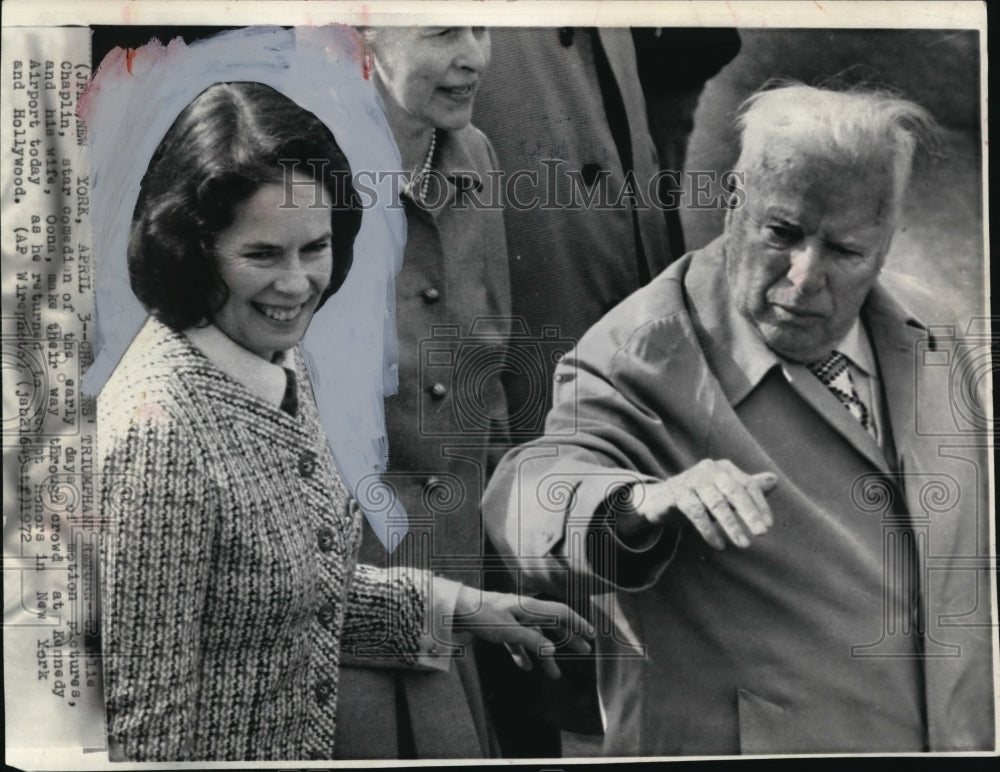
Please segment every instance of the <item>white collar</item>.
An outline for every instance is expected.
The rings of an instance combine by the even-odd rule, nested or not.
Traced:
[[[247,388],[252,394],[279,408],[284,398],[286,386],[285,368],[295,370],[291,349],[277,353],[273,363],[241,346],[212,324],[188,328],[182,332],[206,357],[221,370]]]
[[[774,365],[784,366],[788,362],[765,344],[745,317],[740,313],[734,310],[730,317],[732,321],[731,334],[733,358],[754,388]],[[875,377],[877,371],[870,341],[859,319],[855,319],[854,324],[840,341],[831,348],[846,356],[853,365],[870,377]]]
[[[876,371],[874,356],[869,338],[859,320],[856,319],[850,330],[846,333],[844,337],[834,348],[851,360],[853,365],[870,377],[875,377]]]

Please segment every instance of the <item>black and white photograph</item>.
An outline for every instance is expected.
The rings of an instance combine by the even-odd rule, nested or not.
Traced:
[[[864,757],[980,761],[999,752],[994,408],[996,329],[989,288],[986,7],[978,2],[117,2],[10,1],[5,3],[1,60],[5,762],[19,769],[315,768],[509,763],[543,770],[611,762]]]

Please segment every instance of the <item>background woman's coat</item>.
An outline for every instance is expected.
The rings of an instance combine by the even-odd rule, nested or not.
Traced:
[[[471,126],[456,132],[437,131],[437,151],[425,207],[404,193],[408,230],[403,266],[396,288],[399,352],[399,392],[385,403],[390,458],[386,474],[359,486],[356,492],[365,510],[376,505],[387,484],[409,513],[409,532],[393,558],[478,588],[482,583],[483,530],[479,504],[493,467],[505,450],[507,410],[500,379],[509,324],[509,298],[506,245],[501,209],[495,201],[491,207],[487,173],[498,166],[491,147],[481,132]],[[463,656],[455,656],[448,674],[373,669],[363,658],[347,656],[343,677],[344,701],[352,706],[338,730],[339,758],[470,758],[490,755],[489,731],[470,640]],[[366,522],[360,559],[385,566],[391,557]]]

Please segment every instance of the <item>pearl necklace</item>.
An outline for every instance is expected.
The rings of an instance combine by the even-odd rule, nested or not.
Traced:
[[[429,149],[422,166],[413,179],[412,185],[415,185],[419,182],[417,189],[418,197],[421,203],[426,203],[430,179],[429,174],[432,166],[436,145],[436,128],[432,133]]]

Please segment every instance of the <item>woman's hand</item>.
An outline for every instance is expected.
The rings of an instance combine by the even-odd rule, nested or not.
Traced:
[[[519,667],[525,670],[532,670],[532,657],[537,658],[545,674],[554,679],[560,677],[560,671],[553,658],[557,646],[568,648],[572,653],[585,654],[590,653],[595,630],[585,619],[560,602],[540,600],[521,595],[482,591],[462,585],[456,602],[453,629],[467,631],[486,641],[504,644]]]

